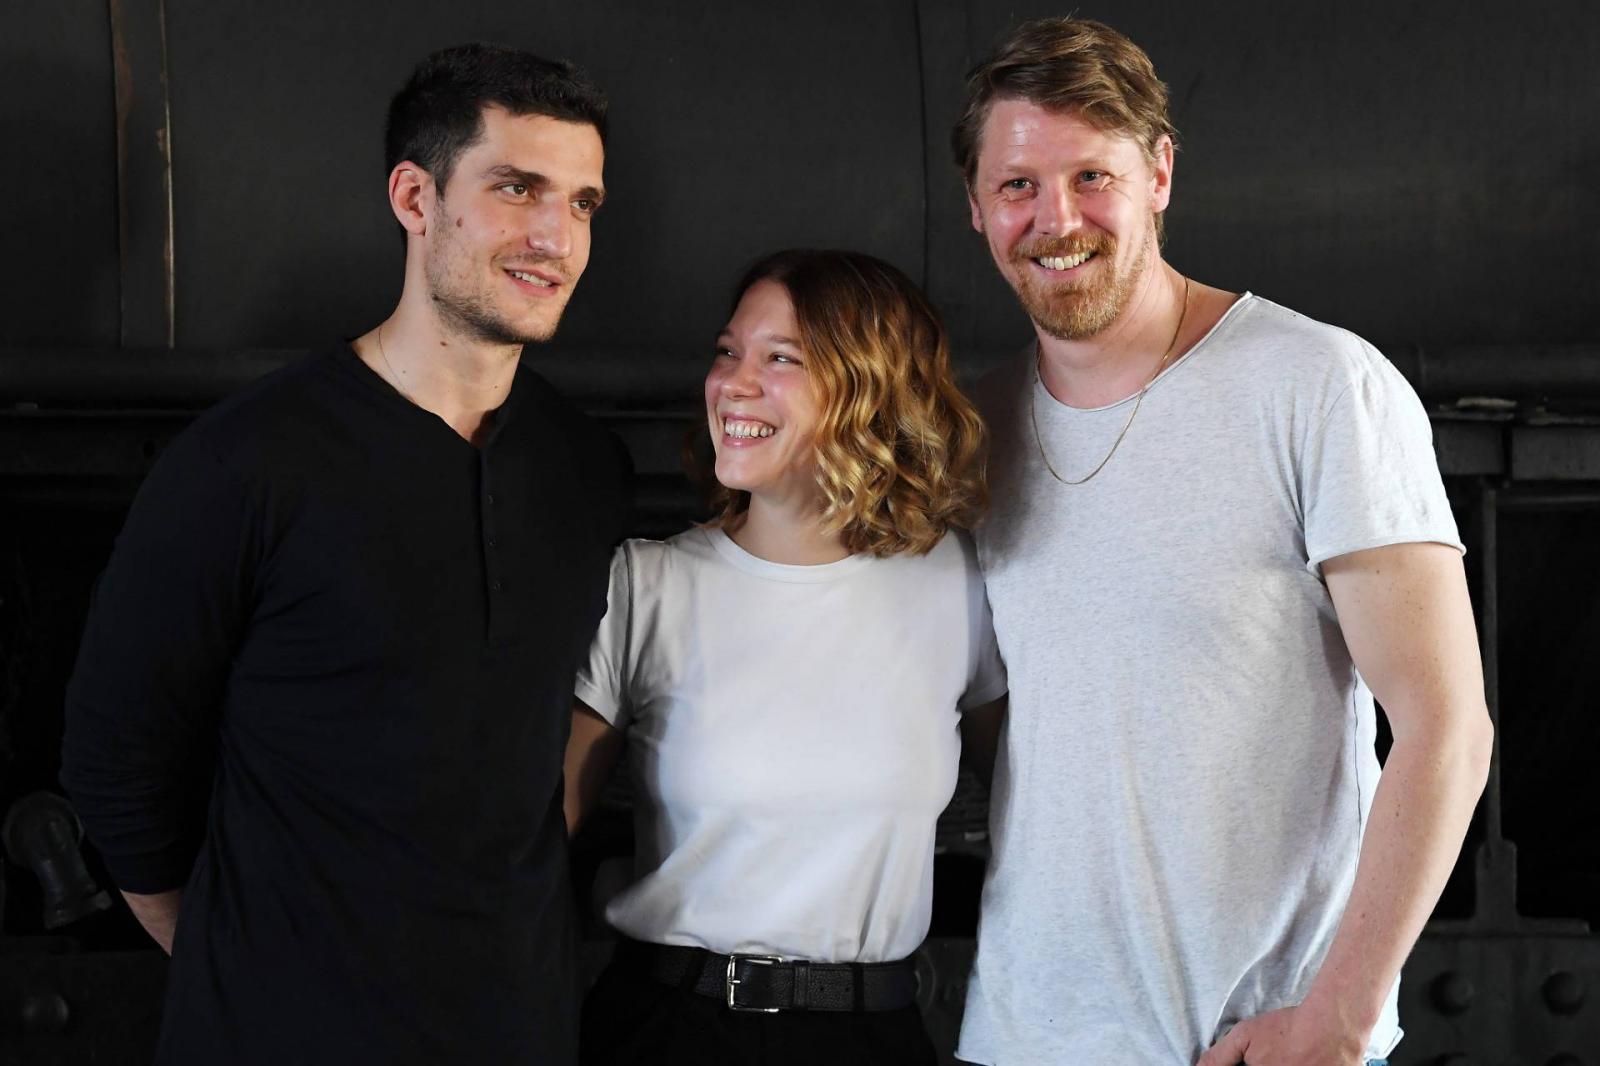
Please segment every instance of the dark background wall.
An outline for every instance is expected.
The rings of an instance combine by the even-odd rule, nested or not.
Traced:
[[[611,94],[614,121],[593,259],[557,340],[526,356],[619,431],[632,448],[656,531],[683,520],[675,451],[734,277],[756,255],[787,245],[851,246],[889,258],[921,281],[948,319],[958,363],[971,374],[1015,351],[1030,331],[972,231],[947,145],[966,70],[1012,24],[1061,10],[1052,4],[930,0],[492,3],[487,0],[8,0],[0,16],[0,338],[0,809],[28,790],[54,787],[60,699],[87,596],[138,476],[193,410],[272,362],[241,352],[297,349],[362,332],[388,312],[400,286],[401,246],[384,201],[380,138],[385,103],[419,57],[442,44],[484,38],[578,60]],[[1429,401],[1499,689],[1501,770],[1436,918],[1408,973],[1406,1063],[1446,1051],[1519,1045],[1527,1062],[1558,1062],[1550,1048],[1600,1053],[1600,942],[1571,921],[1600,922],[1600,807],[1592,784],[1600,727],[1600,299],[1599,6],[1582,0],[1297,3],[1135,1],[1078,5],[1140,41],[1169,85],[1181,143],[1166,254],[1182,270],[1212,284],[1255,292],[1364,335],[1395,357]],[[945,864],[935,932],[970,934],[976,872]],[[15,869],[1,933],[38,932],[36,909]],[[141,944],[129,921],[77,930],[90,948]],[[1557,1012],[1547,989],[1560,973],[1577,974],[1590,1006]],[[7,1059],[11,973],[0,964],[0,1062]],[[1520,870],[1520,898],[1493,904]],[[1522,848],[1510,864],[1501,833]],[[1485,843],[1484,878],[1470,856]]]
[[[262,3],[166,0],[164,26],[170,110],[176,343],[183,348],[296,347],[363,330],[386,311],[399,284],[399,248],[382,196],[380,129],[385,101],[419,55],[446,42],[489,38],[579,60],[611,92],[616,123],[607,166],[612,197],[597,223],[596,255],[560,339],[541,359],[600,349],[647,349],[668,373],[697,368],[740,264],[787,243],[845,245],[884,255],[923,280],[948,317],[962,359],[985,360],[1022,339],[1027,330],[968,227],[946,144],[965,70],[1014,20],[1059,10],[1049,3],[990,4],[955,0],[538,4],[354,0]],[[1250,289],[1388,344],[1587,342],[1599,337],[1600,150],[1591,134],[1600,105],[1600,18],[1585,0],[1547,0],[1515,6],[1405,2],[1171,4],[1133,1],[1078,7],[1125,30],[1147,48],[1170,87],[1181,143],[1168,253],[1179,267],[1217,285]],[[11,0],[0,33],[0,125],[9,161],[3,178],[15,217],[0,237],[9,276],[0,304],[0,345],[101,346],[117,339],[117,166],[111,30],[102,0]],[[134,44],[126,76],[136,108],[160,90],[159,48],[138,46],[162,20],[156,0],[112,3]],[[148,171],[149,146],[140,141],[126,155]]]

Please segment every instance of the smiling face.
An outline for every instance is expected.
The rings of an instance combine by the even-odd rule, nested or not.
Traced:
[[[805,366],[793,304],[782,283],[764,278],[747,289],[717,340],[717,350],[704,387],[708,425],[715,452],[715,476],[723,486],[775,501],[804,501],[819,494],[816,481],[816,436],[820,415],[816,392]]]
[[[1135,139],[1098,129],[1073,112],[1050,111],[1024,99],[995,100],[983,128],[973,181],[968,191],[973,227],[984,235],[998,268],[1016,292],[1025,309],[1042,331],[1064,340],[1080,340],[1104,331],[1121,315],[1136,287],[1158,258],[1155,217],[1169,202],[1172,165],[1171,141],[1163,137],[1152,163]]]
[[[603,146],[594,126],[537,115],[515,116],[496,106],[484,109],[482,136],[456,159],[445,190],[435,190],[423,248],[425,276],[432,305],[450,327],[483,342],[508,345],[547,340],[551,337],[589,257],[591,220],[603,197]]]

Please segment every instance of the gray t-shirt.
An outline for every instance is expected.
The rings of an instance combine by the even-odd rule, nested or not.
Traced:
[[[991,819],[994,846],[959,1056],[981,1064],[1110,1063],[1128,1066],[1188,1065],[1237,1020],[1301,1001],[1327,952],[1352,886],[1360,842],[1378,776],[1373,699],[1355,672],[1318,566],[1338,554],[1402,542],[1437,541],[1461,548],[1431,448],[1431,428],[1416,395],[1389,362],[1360,338],[1246,293],[1200,343],[1154,382],[1118,451],[1094,479],[1075,488],[1054,482],[1041,460],[1027,405],[1033,404],[1042,446],[1063,478],[1080,478],[1107,454],[1134,400],[1088,411],[1059,404],[1037,382],[1031,355],[987,377],[976,397],[993,432],[992,510],[977,539],[1000,649],[1010,674],[1010,712],[994,785]],[[1392,993],[1368,1051],[1383,1058],[1400,1036]]]

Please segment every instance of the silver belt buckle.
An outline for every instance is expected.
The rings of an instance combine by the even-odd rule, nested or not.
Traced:
[[[776,965],[784,961],[780,956],[748,954],[729,954],[725,977],[725,1003],[731,1011],[757,1013],[778,1013],[780,1008],[741,1006],[736,1001],[736,987],[742,983],[736,976],[737,963],[742,960],[751,963],[768,966]]]

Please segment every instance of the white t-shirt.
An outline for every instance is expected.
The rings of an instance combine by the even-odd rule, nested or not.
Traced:
[[[909,956],[926,935],[930,914],[935,824],[954,791],[959,751],[959,713],[1003,695],[1006,685],[971,544],[962,534],[949,534],[927,556],[852,556],[829,565],[799,566],[769,563],[744,551],[718,529],[694,528],[663,542],[631,539],[613,558],[608,610],[577,683],[577,697],[626,733],[637,792],[635,882],[612,899],[605,914],[616,930],[639,940],[834,962],[878,962]]]
[[[992,509],[977,538],[1000,648],[1010,673],[1011,703],[990,806],[993,847],[959,1056],[982,1064],[1091,1063],[1168,1066],[1191,1063],[1234,1022],[1302,999],[1324,958],[1348,898],[1378,773],[1373,699],[1356,674],[1319,568],[1324,559],[1362,549],[1425,540],[1461,547],[1431,448],[1431,427],[1414,393],[1393,366],[1360,338],[1246,294],[1199,344],[1155,381],[1120,446],[1095,479],[1075,487],[1056,483],[1041,463],[1028,405],[1051,462],[1064,478],[1080,477],[1102,459],[1127,420],[1133,400],[1087,411],[1060,405],[1037,382],[1030,355],[981,384],[976,396],[993,432]],[[1367,1051],[1380,1059],[1400,1036],[1392,996]]]

